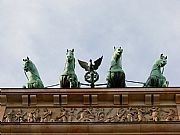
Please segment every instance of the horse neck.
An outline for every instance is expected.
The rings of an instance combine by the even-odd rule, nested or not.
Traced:
[[[64,68],[65,72],[70,72],[74,71],[75,65],[75,61],[74,63],[75,59],[74,59],[70,62],[67,61],[65,65],[65,70]]]
[[[40,78],[40,77],[37,69],[35,65],[33,64],[31,71],[28,71],[27,75],[29,80],[34,80],[38,78],[39,80]]]
[[[117,55],[113,55],[111,61],[111,66],[120,66],[118,67],[122,68],[122,57],[121,56],[117,57]]]
[[[152,74],[161,75],[162,73],[161,74],[161,69],[159,65],[160,64],[155,63],[153,66],[151,73]]]

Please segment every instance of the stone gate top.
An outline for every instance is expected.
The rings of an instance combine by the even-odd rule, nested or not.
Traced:
[[[97,88],[95,89],[88,88],[84,89],[1,89],[1,106],[0,110],[1,132],[4,133],[27,133],[31,134],[36,133],[66,133],[90,133],[94,134],[101,133],[126,133],[130,134],[135,133],[167,133],[180,133],[180,88],[104,88]],[[78,128],[78,132],[74,130]]]

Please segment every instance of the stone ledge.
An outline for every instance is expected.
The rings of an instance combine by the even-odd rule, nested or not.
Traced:
[[[81,88],[79,89],[2,89],[1,91],[1,95],[2,105],[9,106],[30,106],[34,105],[39,106],[45,104],[43,105],[58,106],[62,105],[65,106],[71,106],[71,105],[75,106],[75,103],[77,106],[82,105],[96,105],[101,106],[105,105],[109,106],[122,105],[151,105],[152,103],[161,105],[163,104],[176,105],[177,101],[177,97],[176,95],[180,94],[180,88],[125,88],[107,89],[103,88],[89,89]],[[30,100],[27,98],[30,97]]]
[[[8,113],[7,109],[16,108],[15,112],[17,116],[20,116],[20,113],[18,113],[18,109],[22,109],[24,114],[25,110],[28,114],[33,110],[40,108],[40,114],[43,116],[46,112],[50,114],[52,113],[52,118],[50,119],[58,117],[58,121],[50,122],[45,122],[45,120],[41,122],[8,122],[1,122],[1,129],[2,135],[12,134],[13,135],[18,134],[16,135],[24,134],[22,135],[30,134],[35,135],[49,134],[53,135],[58,134],[74,134],[78,135],[85,134],[90,134],[94,135],[101,134],[111,134],[109,135],[118,134],[180,134],[180,104],[179,100],[180,88],[118,88],[114,89],[100,88],[91,89],[87,88],[75,89],[56,89],[1,89],[1,99],[4,110],[3,114],[1,114],[1,120],[3,115]],[[177,120],[166,121],[166,120],[161,121],[151,120],[147,122],[142,120],[142,122],[128,120],[127,116],[125,122],[95,122],[97,121],[84,123],[82,120],[78,122],[62,122],[64,121],[62,117],[60,117],[60,110],[62,112],[68,110],[69,107],[69,112],[71,112],[72,108],[80,108],[80,114],[82,108],[90,108],[86,111],[85,109],[84,113],[90,112],[92,108],[104,108],[105,114],[108,112],[108,114],[115,113],[114,115],[108,115],[114,117],[117,112],[117,108],[125,108],[128,114],[128,108],[133,111],[134,111],[133,107],[146,107],[156,107],[151,109],[151,113],[145,113],[149,116],[156,115],[156,111],[159,111],[158,108],[168,107],[172,107],[176,110]],[[136,115],[141,115],[141,112],[147,112],[139,110],[135,111]],[[168,116],[172,116],[172,112],[164,111]],[[119,118],[120,117],[121,110],[118,114]],[[49,109],[44,111],[44,107],[45,108]],[[112,107],[114,110],[110,111]],[[54,108],[56,110],[50,110]],[[128,115],[129,117],[132,115]]]
[[[23,123],[19,124],[15,123],[1,123],[1,132],[4,133],[51,133],[64,133],[68,134],[73,133],[77,133],[81,134],[86,133],[97,134],[104,133],[108,134],[115,133],[127,134],[150,133],[158,134],[165,133],[180,133],[180,122],[163,122],[165,123],[160,122],[160,123],[149,122],[147,123],[137,123],[131,124],[133,123],[124,124],[108,123],[104,124],[94,123],[93,124],[89,123],[88,124],[80,123],[61,124],[57,123],[52,124],[46,123],[42,124],[42,123],[33,124],[35,123]]]
[[[129,94],[128,92],[138,93],[141,92],[156,94],[163,92],[173,93],[180,94],[180,87],[176,87],[160,88],[155,88],[133,87],[128,87],[126,88],[96,88],[92,89],[90,88],[86,88],[68,89],[57,88],[49,89],[51,88],[43,89],[28,89],[18,88],[20,89],[14,88],[5,88],[1,89],[1,93],[4,94],[10,94],[19,93],[30,94],[34,93],[34,94],[38,93],[47,94],[51,93],[52,94],[59,93],[63,93],[63,94],[67,93],[69,94],[78,93],[76,94],[86,93],[90,94],[97,93],[95,94],[99,93],[104,92],[102,93],[107,93],[111,94],[115,92],[115,93],[120,92],[120,93],[124,92]]]

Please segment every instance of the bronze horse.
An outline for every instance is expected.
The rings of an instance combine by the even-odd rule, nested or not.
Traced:
[[[63,88],[75,88],[79,87],[79,83],[77,77],[75,73],[75,62],[74,53],[74,49],[70,50],[67,49],[66,56],[66,61],[64,71],[62,75],[60,75],[60,87]]]
[[[122,55],[123,49],[121,47],[119,48],[114,47],[114,50],[113,55],[111,61],[111,65],[109,70],[108,73],[106,80],[107,80],[107,87],[110,88],[119,88],[124,87],[126,86],[125,81],[125,74],[123,70],[122,69],[122,65],[121,63],[122,59]]]

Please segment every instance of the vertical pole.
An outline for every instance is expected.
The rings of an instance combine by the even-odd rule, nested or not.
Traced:
[[[91,76],[91,88],[94,88],[94,74],[91,70],[90,74]]]

